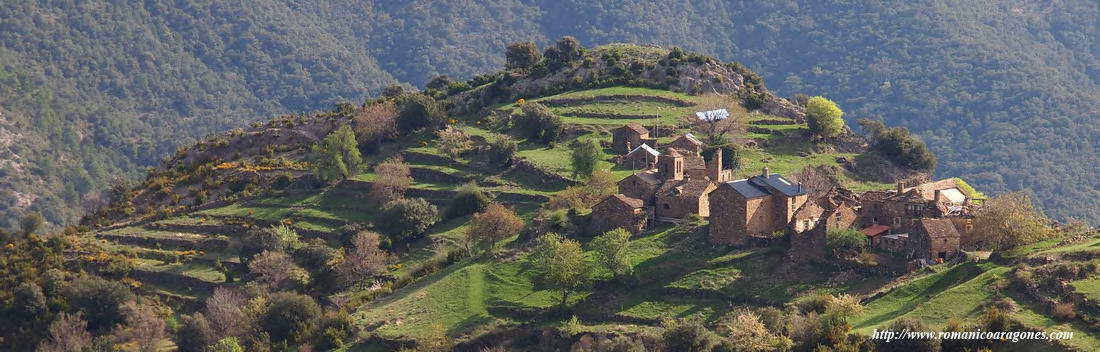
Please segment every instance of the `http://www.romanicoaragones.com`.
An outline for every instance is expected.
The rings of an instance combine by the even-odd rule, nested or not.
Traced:
[[[1057,331],[984,331],[980,330],[970,331],[912,331],[908,329],[896,330],[884,330],[874,329],[871,340],[881,340],[885,342],[907,340],[990,340],[1018,342],[1022,340],[1068,340],[1073,338],[1073,332]]]

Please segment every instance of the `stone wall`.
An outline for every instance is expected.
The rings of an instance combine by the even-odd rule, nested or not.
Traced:
[[[592,210],[589,228],[589,232],[593,234],[599,234],[617,228],[621,228],[625,229],[633,234],[637,234],[643,231],[647,224],[647,215],[645,209],[635,209],[625,205],[617,201],[610,200],[599,203]]]

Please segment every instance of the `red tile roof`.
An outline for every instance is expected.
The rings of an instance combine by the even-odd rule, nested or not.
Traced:
[[[863,233],[868,237],[875,237],[883,234],[889,231],[890,227],[885,225],[874,225],[869,227],[862,230]]]

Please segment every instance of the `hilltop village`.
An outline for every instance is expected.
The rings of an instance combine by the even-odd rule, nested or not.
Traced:
[[[707,161],[702,154],[704,144],[690,133],[680,135],[667,145],[659,145],[644,126],[632,122],[612,130],[611,149],[622,154],[616,158],[619,164],[641,169],[618,182],[618,193],[608,197],[593,208],[591,232],[602,232],[621,227],[637,235],[656,222],[679,222],[696,215],[709,221],[709,241],[714,244],[741,246],[766,244],[783,235],[790,235],[790,258],[796,262],[823,258],[826,252],[826,233],[831,230],[857,228],[865,235],[868,247],[900,255],[910,261],[926,265],[951,259],[960,254],[960,240],[972,227],[971,223],[983,200],[970,198],[952,178],[910,186],[900,181],[894,190],[857,192],[838,187],[827,190],[818,197],[812,197],[804,185],[771,172],[766,165],[756,176],[733,180],[733,171],[722,166],[722,149],[717,149]],[[728,115],[723,111],[699,112],[700,119],[707,114]]]

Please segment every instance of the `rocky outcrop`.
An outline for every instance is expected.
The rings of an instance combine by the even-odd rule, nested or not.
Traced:
[[[766,96],[766,100],[762,108],[764,112],[771,115],[789,118],[793,119],[799,122],[804,122],[806,118],[805,108],[794,103],[787,99],[779,97],[769,92]]]

